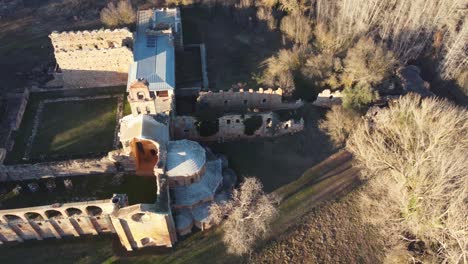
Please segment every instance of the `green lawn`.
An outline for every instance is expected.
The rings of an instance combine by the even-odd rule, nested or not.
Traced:
[[[65,90],[53,92],[31,93],[29,101],[20,128],[15,135],[15,144],[13,150],[7,154],[6,164],[26,163],[55,160],[60,155],[67,154],[65,155],[79,158],[91,152],[98,153],[106,152],[111,149],[114,136],[114,129],[116,120],[117,98],[101,99],[85,101],[54,103],[47,104],[43,111],[39,129],[33,144],[31,159],[28,161],[22,160],[25,152],[28,141],[33,129],[34,120],[39,104],[44,100],[71,97],[78,97],[104,95],[124,95],[126,87],[120,86],[116,87]],[[130,112],[129,104],[124,104],[124,115]],[[94,129],[96,124],[98,129]],[[111,121],[113,125],[111,129]],[[96,138],[95,142],[91,142]]]
[[[38,157],[42,155],[56,155],[60,156],[65,155],[79,155],[89,153],[96,153],[105,152],[111,150],[113,145],[116,122],[117,102],[117,98],[110,98],[106,99],[101,99],[80,101],[54,102],[45,104],[40,120],[38,131],[34,140],[31,153],[31,157]]]

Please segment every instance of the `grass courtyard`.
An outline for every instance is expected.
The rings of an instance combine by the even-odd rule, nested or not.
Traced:
[[[34,139],[31,152],[31,157],[40,157],[41,155],[52,156],[77,155],[89,153],[95,153],[104,152],[112,149],[114,138],[114,132],[116,124],[117,104],[117,98],[112,98],[79,101],[72,101],[48,103],[44,105],[44,109],[40,118],[40,123],[38,127],[38,131]]]
[[[86,157],[105,153],[113,149],[115,130],[117,119],[118,97],[125,97],[125,87],[110,87],[108,88],[71,90],[67,91],[40,93],[32,93],[20,128],[15,136],[15,144],[13,150],[7,155],[6,164],[25,163]],[[130,110],[124,99],[123,114],[127,114]],[[29,160],[22,159],[29,153]],[[38,110],[42,104],[43,108],[38,115]],[[74,100],[69,98],[80,98],[80,100]],[[100,98],[88,98],[96,96]],[[35,126],[37,130],[34,135]]]

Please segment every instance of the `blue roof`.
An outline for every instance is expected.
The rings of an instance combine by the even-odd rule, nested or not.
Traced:
[[[127,91],[132,83],[140,79],[145,79],[149,84],[149,89],[152,91],[157,91],[174,89],[175,85],[175,51],[173,42],[173,38],[171,34],[161,34],[156,36],[152,35],[147,35],[145,31],[149,28],[153,15],[156,19],[156,23],[160,12],[165,13],[162,11],[143,10],[145,11],[139,11],[137,25],[137,34],[134,47],[134,62],[130,68],[127,89]]]

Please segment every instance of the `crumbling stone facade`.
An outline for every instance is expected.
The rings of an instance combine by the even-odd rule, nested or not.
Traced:
[[[12,149],[14,144],[13,135],[14,131],[18,130],[22,121],[23,117],[29,98],[30,93],[28,89],[24,89],[26,90],[21,94],[7,94],[6,98],[0,101],[0,107],[5,109],[3,116],[0,116],[1,121],[0,124],[0,166],[4,161],[8,152]]]
[[[334,105],[341,105],[343,96],[341,92],[337,91],[331,92],[331,90],[327,89],[325,89],[325,90],[318,94],[317,99],[312,103],[315,105],[321,107],[330,108]]]
[[[221,109],[225,111],[230,111],[249,108],[252,109],[268,110],[269,111],[279,109],[289,109],[301,107],[303,102],[299,101],[291,103],[283,102],[283,92],[281,88],[274,90],[270,88],[268,89],[259,88],[258,90],[249,89],[249,90],[240,89],[237,91],[232,90],[213,92],[200,92],[197,101],[199,107],[205,107]]]
[[[171,126],[173,134],[176,139],[186,138],[194,140],[207,141],[220,141],[244,138],[267,137],[271,137],[300,132],[304,129],[304,122],[303,118],[296,120],[292,119],[285,121],[281,121],[277,115],[273,112],[263,112],[259,113],[237,114],[228,114],[218,118],[219,129],[216,134],[209,136],[201,136],[197,126],[198,121],[196,117],[190,116],[178,116],[173,119]],[[253,135],[247,135],[245,132],[245,120],[254,116],[260,116],[262,120],[261,126],[253,132]]]
[[[127,28],[122,29],[67,32],[54,32],[49,35],[53,45],[55,57],[59,68],[55,74],[56,79],[48,85],[57,85],[61,81],[64,88],[100,87],[122,85],[126,84],[128,70],[133,60],[132,48],[133,42],[133,34]]]
[[[109,233],[116,233],[124,248],[129,251],[149,246],[160,246],[171,247],[177,240],[175,229],[170,210],[166,212],[158,210],[154,204],[140,204],[128,206],[126,195],[114,195],[112,199],[84,202],[71,203],[5,210],[0,210],[0,245],[7,242],[20,242],[33,239],[42,240],[48,238],[55,238],[60,239],[67,236],[95,235]]]

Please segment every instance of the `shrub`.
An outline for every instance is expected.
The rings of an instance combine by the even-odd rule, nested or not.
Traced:
[[[263,122],[262,116],[256,115],[255,115],[248,118],[243,121],[244,127],[244,134],[249,135],[253,135],[255,131],[256,131],[262,126]]]
[[[200,136],[205,137],[211,136],[216,134],[219,130],[219,123],[218,119],[214,119],[216,120],[202,120],[198,121],[195,123],[197,131],[198,131]]]
[[[108,6],[101,10],[100,17],[102,23],[109,27],[114,27],[124,25],[128,25],[135,22],[136,17],[136,13],[130,1],[128,0],[122,0],[118,2],[117,6],[112,2],[109,3]]]
[[[359,83],[353,87],[348,87],[343,90],[343,106],[344,108],[356,111],[363,111],[370,103],[379,98],[378,93],[374,91],[366,84]]]

